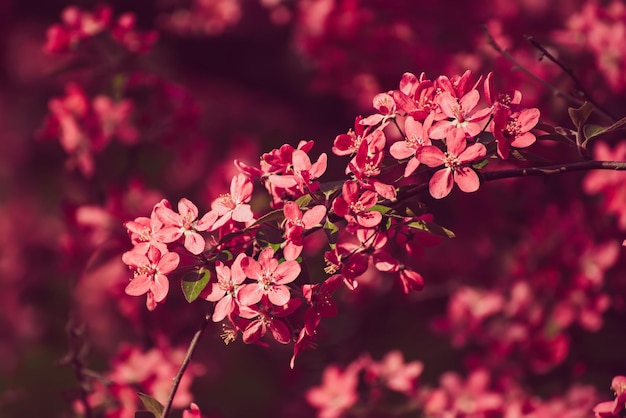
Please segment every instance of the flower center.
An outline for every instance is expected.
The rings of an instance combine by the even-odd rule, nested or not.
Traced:
[[[446,152],[445,154],[444,163],[445,166],[454,172],[455,171],[461,166],[461,162],[457,156],[451,153]]]

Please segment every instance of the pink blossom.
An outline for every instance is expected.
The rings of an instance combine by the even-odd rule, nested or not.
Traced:
[[[343,371],[338,367],[333,365],[326,368],[322,377],[322,382],[320,386],[309,389],[306,394],[306,399],[311,405],[319,410],[318,418],[338,418],[358,401],[357,389],[359,368],[350,367]]]
[[[458,130],[462,132],[468,137],[474,137],[479,134],[483,127],[480,122],[489,116],[491,112],[491,108],[485,108],[477,111],[475,109],[478,104],[480,97],[478,90],[473,89],[459,99],[446,91],[438,95],[435,100],[439,105],[443,115],[453,120],[443,120],[438,122],[430,129],[429,134],[432,139],[442,139],[447,137],[451,130]]]
[[[332,208],[337,215],[345,218],[348,222],[360,225],[366,228],[371,228],[377,226],[382,220],[382,215],[380,212],[368,210],[377,203],[377,195],[375,192],[368,190],[359,195],[359,185],[355,181],[349,180],[344,183],[342,190],[342,196],[336,198],[333,202]]]
[[[539,110],[535,108],[531,109],[524,109],[518,112],[512,113],[509,108],[495,103],[493,120],[490,125],[490,129],[494,136],[497,142],[497,147],[498,155],[505,160],[508,156],[510,145],[519,148],[524,148],[530,146],[536,141],[536,136],[529,131],[538,123],[540,114]]]
[[[184,247],[191,253],[196,255],[202,253],[205,249],[205,240],[197,231],[205,231],[211,227],[217,217],[217,213],[211,211],[204,215],[202,219],[198,220],[198,207],[186,198],[182,198],[178,204],[178,209],[179,213],[174,212],[169,206],[169,202],[165,200],[158,204],[155,208],[156,215],[163,224],[163,227],[156,234],[158,240],[162,242],[170,243],[175,241],[184,236]]]
[[[219,322],[235,311],[237,304],[236,296],[239,288],[244,281],[246,276],[241,267],[241,261],[247,256],[243,253],[238,255],[230,268],[219,261],[216,262],[215,270],[217,278],[217,282],[210,282],[204,290],[201,295],[206,301],[217,302],[212,317],[214,322]]]
[[[242,285],[238,294],[238,299],[241,304],[248,306],[258,303],[265,294],[268,297],[270,302],[275,305],[281,306],[286,304],[290,299],[290,292],[286,284],[290,283],[296,279],[301,272],[301,268],[299,263],[295,261],[287,261],[280,263],[274,257],[274,250],[270,247],[263,249],[259,255],[258,261],[251,257],[244,258],[241,262],[241,266],[243,271],[247,277],[257,281],[257,283],[250,283]]]
[[[410,158],[405,168],[404,175],[406,177],[410,176],[418,167],[420,163],[416,156],[418,149],[424,146],[432,145],[428,133],[433,121],[434,113],[430,113],[423,124],[415,120],[412,116],[408,116],[405,121],[404,130],[405,139],[394,143],[390,148],[389,153],[395,158],[399,160]]]
[[[176,253],[170,252],[162,254],[160,250],[155,247],[150,247],[146,255],[133,251],[129,251],[123,254],[122,261],[134,270],[134,276],[125,289],[126,294],[133,296],[140,296],[147,293],[147,309],[154,310],[157,304],[163,301],[166,297],[169,290],[169,281],[166,275],[174,271],[180,262],[180,256]]]
[[[375,362],[368,366],[367,370],[370,379],[374,378],[379,380],[390,389],[395,391],[404,393],[408,395],[415,391],[416,381],[421,374],[424,368],[423,363],[416,361],[405,363],[402,353],[396,349],[386,354],[384,358],[378,363]]]
[[[231,179],[230,189],[230,193],[224,194],[212,202],[212,210],[217,215],[217,219],[213,224],[211,228],[214,230],[222,226],[232,219],[237,222],[247,223],[253,219],[254,215],[249,204],[252,196],[253,189],[253,185],[249,178],[243,174],[238,174]]]
[[[479,188],[480,182],[478,176],[474,170],[470,168],[467,164],[480,159],[486,155],[486,148],[481,143],[474,143],[468,147],[463,132],[457,129],[450,131],[447,137],[447,152],[445,153],[435,146],[426,146],[421,148],[418,152],[418,158],[420,162],[425,164],[430,167],[437,167],[443,164],[443,168],[434,173],[429,183],[430,194],[436,199],[440,199],[448,195],[452,189],[454,181],[463,192],[474,192]]]
[[[268,329],[275,340],[282,344],[288,344],[292,340],[290,331],[286,324],[278,318],[284,317],[289,315],[299,307],[301,303],[300,299],[290,299],[288,302],[281,306],[272,305],[265,296],[258,306],[241,306],[239,316],[252,320],[245,328],[243,332],[243,341],[248,344],[251,343],[257,343],[266,333]]]
[[[286,261],[295,260],[301,253],[303,246],[303,232],[312,228],[320,223],[326,215],[326,208],[322,205],[318,205],[308,210],[303,214],[301,210],[295,202],[289,201],[284,204],[283,210],[285,217],[285,222],[284,226],[286,239],[283,251]]]

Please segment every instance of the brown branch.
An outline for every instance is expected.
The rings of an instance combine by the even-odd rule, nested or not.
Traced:
[[[72,367],[74,374],[79,386],[79,400],[83,408],[85,418],[93,418],[93,412],[88,400],[88,396],[90,391],[89,374],[86,370],[83,358],[86,351],[84,338],[85,330],[84,324],[80,325],[75,325],[75,320],[69,320],[67,327],[67,331],[69,343],[69,352],[64,358],[60,360],[60,365],[68,365]]]
[[[611,121],[616,122],[617,120],[614,116],[595,100],[583,85],[570,68],[566,66],[554,56],[532,36],[525,36],[526,40],[534,47],[540,51],[542,55],[558,66],[561,70],[571,78],[584,99],[593,105],[600,114]]]
[[[600,161],[593,160],[564,164],[539,167],[534,167],[511,169],[487,172],[478,172],[482,182],[484,182],[508,178],[548,175],[579,171],[598,170],[616,170],[621,171],[626,170],[626,162],[612,161]]]
[[[201,337],[211,320],[211,313],[206,313],[202,323],[192,338],[185,357],[176,375],[173,380],[173,384],[167,401],[162,414],[160,418],[167,418],[171,409],[174,398],[182,378],[191,360],[193,354]]]
[[[583,105],[584,101],[574,96],[564,92],[542,79],[538,77],[527,69],[512,56],[509,52],[498,45],[493,37],[485,27],[485,33],[491,46],[506,59],[514,65],[521,71],[537,82],[539,83],[549,90],[551,90],[555,96],[559,96],[577,105]]]

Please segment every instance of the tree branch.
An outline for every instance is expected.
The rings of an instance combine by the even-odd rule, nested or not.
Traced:
[[[540,51],[542,55],[547,58],[556,65],[573,80],[583,98],[594,106],[598,112],[611,121],[616,122],[617,120],[614,116],[595,100],[579,80],[571,69],[566,66],[555,57],[542,45],[532,36],[525,36],[526,40],[534,47]]]
[[[211,320],[211,313],[206,313],[203,321],[198,329],[195,333],[188,348],[186,355],[176,375],[173,380],[173,384],[166,404],[162,413],[161,418],[167,418],[171,409],[173,401],[181,380],[191,360],[193,354],[201,337]]]
[[[588,161],[539,167],[533,167],[503,170],[487,172],[478,172],[481,182],[485,182],[507,178],[558,174],[577,171],[600,170],[616,170],[621,171],[626,170],[626,162],[612,161],[601,161],[592,160]]]

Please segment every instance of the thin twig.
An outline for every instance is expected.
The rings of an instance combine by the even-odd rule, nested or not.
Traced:
[[[168,415],[171,409],[174,398],[182,378],[189,364],[200,339],[211,319],[211,313],[207,312],[205,316],[203,322],[195,333],[188,348],[186,355],[176,375],[173,380],[173,384],[167,401],[162,414],[160,418],[167,418]]]
[[[584,101],[574,96],[564,92],[542,79],[538,77],[527,69],[512,56],[509,52],[498,45],[493,37],[485,27],[485,32],[491,46],[499,53],[521,71],[537,82],[539,83],[549,90],[551,90],[555,96],[559,96],[567,100],[572,103],[581,106],[584,102]]]
[[[61,364],[68,364],[73,368],[75,377],[78,383],[79,389],[79,400],[83,408],[84,418],[93,418],[93,413],[91,407],[88,401],[89,389],[89,379],[88,372],[86,372],[85,365],[83,361],[84,349],[85,345],[84,338],[85,329],[84,325],[75,325],[73,320],[70,320],[67,326],[67,330],[69,342],[69,353],[61,362]]]
[[[585,100],[592,104],[601,115],[614,122],[618,121],[612,114],[596,101],[583,85],[570,68],[566,66],[549,52],[546,48],[537,41],[534,37],[526,35],[525,38],[531,45],[537,49],[547,58],[556,65],[573,80],[582,96]]]

